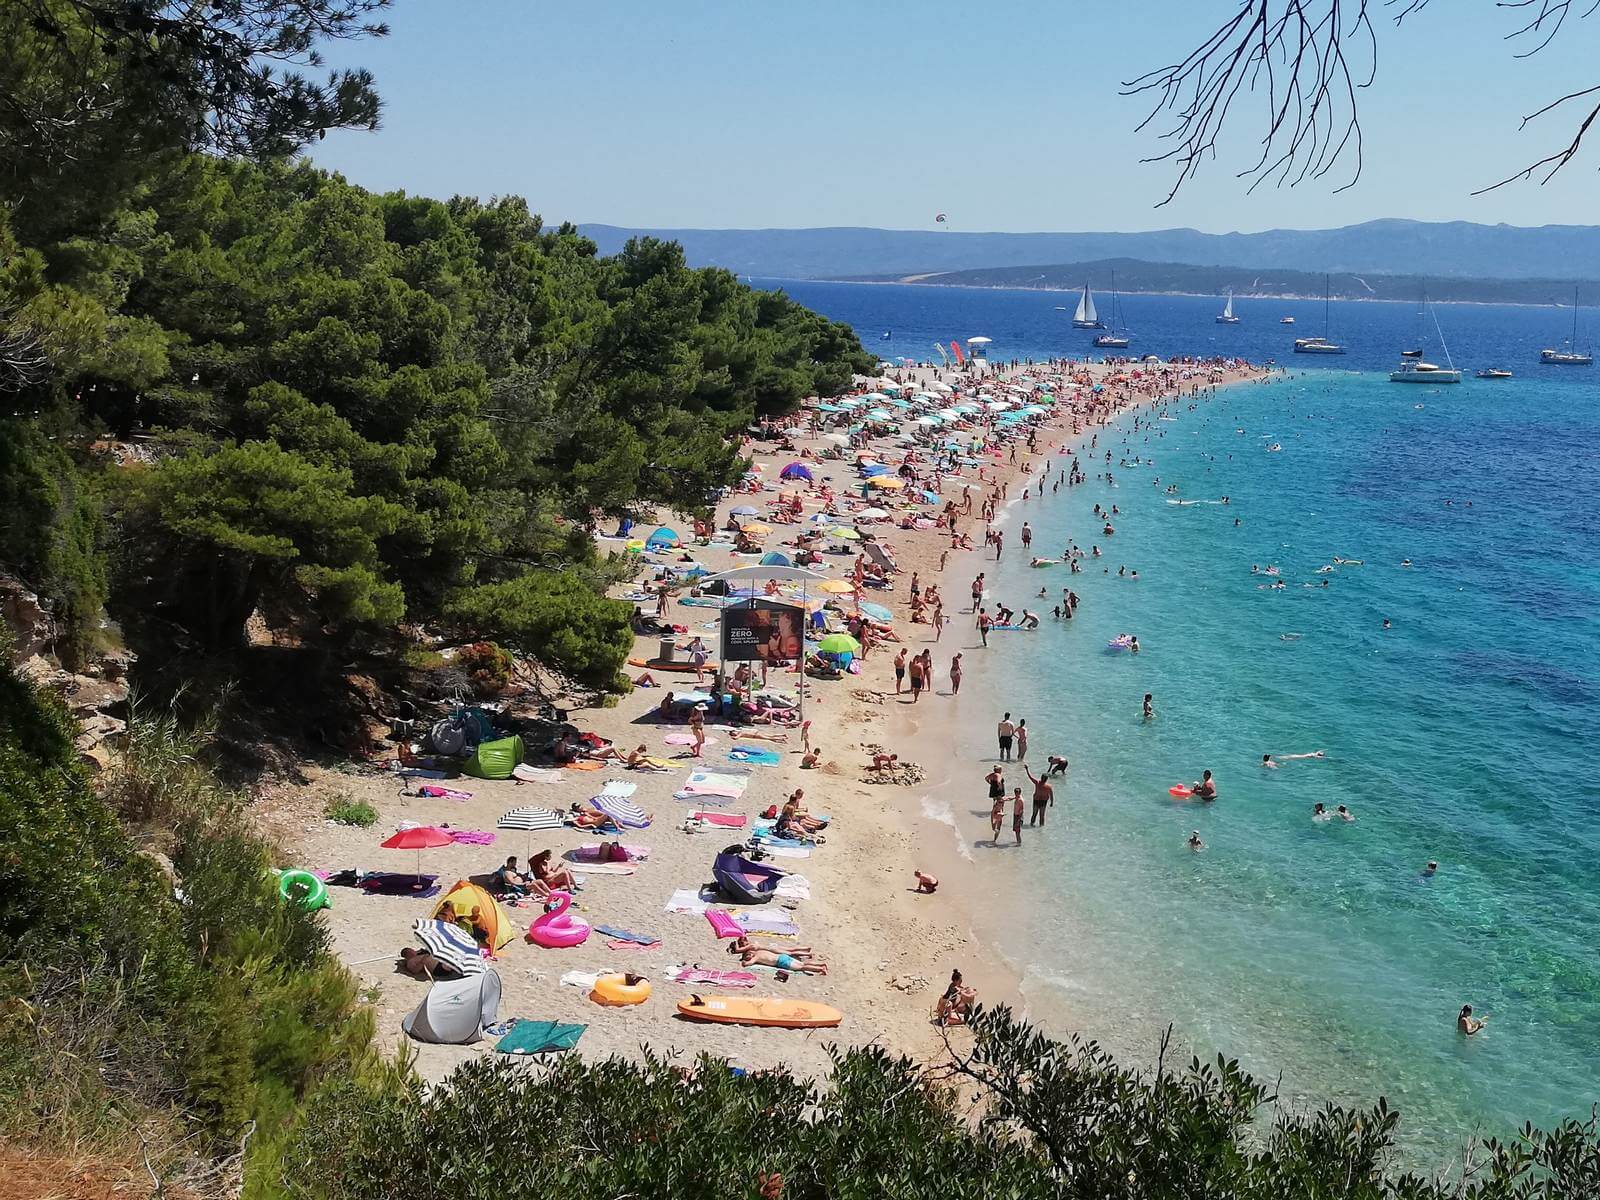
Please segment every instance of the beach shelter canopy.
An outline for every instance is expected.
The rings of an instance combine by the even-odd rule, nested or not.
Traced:
[[[785,466],[780,474],[782,479],[796,479],[813,480],[814,476],[809,466],[801,462],[796,461]]]
[[[713,876],[722,893],[735,902],[748,904],[765,903],[771,899],[785,873],[769,864],[755,862],[738,853],[739,847],[734,847],[718,855],[712,867]]]
[[[488,946],[497,951],[518,936],[509,914],[486,889],[467,880],[459,880],[440,899],[430,916],[437,921],[445,903],[451,903],[458,917],[467,920],[485,933]]]
[[[824,636],[818,643],[818,647],[822,652],[832,654],[859,653],[860,645],[856,638],[846,633],[834,633]]]
[[[514,769],[525,759],[525,747],[520,737],[514,736],[480,743],[462,766],[463,773],[482,779],[503,779],[510,778]]]
[[[402,1022],[403,1031],[416,1040],[427,1043],[466,1045],[482,1040],[484,1027],[495,1024],[501,993],[499,974],[490,969],[461,979],[435,981],[422,1001]]]
[[[760,566],[776,566],[789,567],[793,565],[792,561],[786,554],[776,551],[769,551],[760,558]]]
[[[675,547],[680,543],[681,538],[677,531],[663,526],[650,535],[646,542],[647,548],[660,547]]]

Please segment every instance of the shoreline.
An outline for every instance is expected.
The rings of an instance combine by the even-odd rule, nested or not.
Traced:
[[[835,683],[807,682],[806,715],[825,758],[817,770],[798,768],[798,733],[791,732],[778,766],[753,768],[747,795],[729,812],[757,812],[802,786],[812,811],[833,816],[826,843],[805,859],[774,861],[807,877],[811,895],[794,910],[801,936],[829,966],[829,974],[776,984],[764,974],[754,992],[824,1001],[846,1014],[839,1029],[798,1031],[705,1025],[676,1018],[674,1005],[692,990],[665,977],[671,962],[724,970],[736,966],[699,916],[663,913],[662,903],[674,889],[693,888],[709,877],[709,859],[743,831],[681,832],[688,806],[670,798],[689,759],[656,776],[608,769],[547,785],[463,779],[447,785],[473,794],[468,802],[400,796],[394,775],[317,771],[309,786],[280,788],[264,807],[270,830],[294,867],[410,870],[413,857],[372,849],[401,819],[492,832],[498,813],[521,804],[563,808],[598,791],[603,778],[638,780],[635,802],[655,816],[651,827],[626,836],[653,849],[634,876],[590,875],[576,905],[584,919],[660,935],[662,946],[645,951],[615,950],[596,937],[571,950],[549,951],[513,941],[496,962],[505,989],[499,1016],[582,1022],[590,1027],[577,1051],[587,1058],[639,1054],[641,1046],[682,1055],[712,1053],[750,1067],[787,1066],[802,1076],[827,1073],[827,1045],[876,1045],[926,1061],[944,1053],[944,1040],[930,1016],[952,968],[959,968],[985,1004],[1008,1003],[1025,1015],[1024,970],[983,941],[966,898],[982,883],[976,864],[960,859],[961,828],[931,816],[927,798],[956,785],[966,765],[950,756],[951,732],[961,715],[948,695],[947,659],[935,662],[935,692],[916,706],[893,701],[892,643],[883,643],[864,661],[862,673]],[[435,1082],[488,1043],[465,1047],[410,1044],[397,1025],[426,992],[426,985],[396,971],[392,955],[410,940],[409,922],[432,906],[407,897],[337,895],[329,918],[334,947],[373,995],[382,1045],[409,1044],[422,1075]],[[1062,403],[1037,426],[1040,451],[1031,454],[1017,440],[1018,461],[992,464],[981,487],[1010,485],[1045,459],[1089,433],[1156,397],[1142,390]],[[598,837],[569,829],[528,834],[501,832],[492,846],[461,844],[425,852],[423,867],[443,885],[492,870],[507,855],[552,846],[558,854]],[[932,582],[947,538],[941,532],[889,530],[901,571],[874,600],[889,607],[908,649],[932,646],[932,627],[906,619],[906,586],[913,571]],[[683,727],[655,725],[648,715],[674,681],[659,689],[637,688],[610,707],[574,710],[569,719],[627,750],[640,743],[662,755],[661,735]],[[634,970],[655,980],[656,997],[638,1008],[606,1009],[587,1001],[586,990],[558,983],[565,971]],[[881,745],[923,765],[928,776],[913,786],[862,782],[867,745]],[[966,599],[958,577],[984,556],[979,550],[953,554],[940,585],[947,608],[946,648],[958,648]],[[321,820],[322,805],[334,792],[369,801],[381,815],[372,829],[351,829]],[[672,604],[668,618],[709,639],[717,611]],[[773,449],[752,455],[769,480],[797,453]],[[943,886],[932,896],[914,894],[911,871],[919,867],[939,873]],[[728,734],[714,730],[704,766],[725,769]],[[715,571],[740,562],[696,546],[693,555]],[[1041,368],[1019,365],[990,372],[996,385]],[[718,524],[749,494],[735,491],[718,505]],[[924,383],[945,372],[915,367],[895,374]],[[1102,380],[1126,365],[1073,365]],[[656,637],[636,638],[635,656],[654,657]],[[508,910],[519,935],[537,909]],[[1254,368],[1217,381],[1218,386],[1263,376]],[[827,469],[843,476],[844,460],[831,461]],[[817,429],[806,445],[826,447]]]

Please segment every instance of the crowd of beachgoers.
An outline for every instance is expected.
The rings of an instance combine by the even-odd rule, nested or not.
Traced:
[[[390,748],[370,770],[324,773],[275,806],[279,837],[329,900],[328,922],[339,954],[372,989],[385,1033],[409,1028],[421,1071],[438,1079],[471,1053],[713,1053],[741,1065],[825,1071],[827,1044],[879,1042],[913,1054],[933,1053],[975,999],[1006,999],[1007,982],[970,935],[959,897],[916,814],[917,784],[949,773],[949,763],[910,761],[907,730],[943,730],[998,714],[961,712],[961,674],[980,668],[946,629],[958,619],[979,633],[1071,614],[1071,588],[1051,610],[988,611],[982,571],[1006,546],[995,516],[1015,501],[1068,485],[1076,456],[1123,410],[1262,374],[1239,359],[883,365],[850,393],[753,426],[741,447],[749,469],[711,512],[605,529],[601,548],[636,560],[637,573],[614,593],[634,605],[633,689],[612,705],[542,714],[520,738],[502,738],[494,708],[466,705],[453,721]],[[1029,769],[1032,820],[1042,825],[1071,782],[1065,756],[1050,754]],[[464,1043],[444,1034],[446,993],[484,1002],[497,993]],[[323,821],[321,804],[332,793],[378,810],[372,829]],[[754,613],[740,621],[744,660],[721,661],[724,614]],[[995,798],[996,838],[1008,813],[1020,841],[1024,798],[1016,788]]]

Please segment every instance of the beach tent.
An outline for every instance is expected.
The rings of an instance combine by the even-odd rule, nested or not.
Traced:
[[[484,779],[503,779],[510,778],[515,767],[523,761],[525,756],[524,744],[519,736],[513,736],[492,741],[481,742],[463,765],[462,770],[465,774]]]
[[[512,941],[517,935],[509,915],[496,899],[484,888],[467,880],[459,880],[441,898],[430,915],[433,920],[440,920],[439,914],[446,902],[452,903],[458,917],[470,920],[485,931],[491,949],[498,950]]]
[[[481,1040],[485,1026],[495,1024],[501,993],[499,974],[492,970],[458,979],[435,981],[422,1001],[402,1022],[403,1031],[416,1040],[428,1043],[466,1045]]]
[[[813,480],[814,476],[810,468],[802,462],[795,461],[784,467],[780,474],[781,478],[788,480],[802,479],[809,481]]]
[[[722,893],[735,902],[753,904],[765,903],[771,899],[784,875],[782,871],[767,864],[755,862],[743,856],[741,847],[735,845],[717,856],[712,869],[713,876]]]
[[[779,566],[788,567],[793,565],[792,561],[786,554],[776,551],[769,551],[760,558],[760,565],[767,566]]]
[[[650,535],[646,542],[646,549],[672,548],[679,545],[681,541],[680,535],[676,531],[663,526]]]

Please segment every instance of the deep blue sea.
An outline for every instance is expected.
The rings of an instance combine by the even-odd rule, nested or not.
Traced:
[[[1406,1146],[1437,1161],[1468,1137],[1586,1113],[1600,1095],[1600,771],[1593,732],[1600,687],[1600,377],[1594,368],[1540,367],[1537,350],[1564,337],[1569,310],[1440,305],[1437,314],[1457,366],[1506,365],[1517,378],[1440,388],[1389,384],[1386,373],[1417,335],[1414,305],[1334,304],[1332,335],[1351,347],[1345,358],[1311,360],[1287,353],[1292,338],[1321,332],[1321,302],[1235,301],[1242,325],[1215,326],[1219,299],[1136,296],[1123,301],[1138,354],[1236,353],[1289,366],[1287,379],[1224,389],[1211,399],[1122,420],[1079,456],[1090,481],[1010,508],[1005,562],[987,562],[993,598],[1046,612],[1041,632],[994,635],[991,648],[969,650],[958,770],[972,773],[950,810],[965,848],[996,883],[986,934],[1023,970],[1029,999],[1115,1047],[1146,1055],[1167,1022],[1197,1051],[1235,1054],[1299,1102],[1388,1100],[1402,1111]],[[793,297],[851,325],[879,353],[931,357],[933,340],[992,336],[991,358],[1094,353],[1050,293],[786,282]],[[1051,752],[1073,760],[1053,825],[1018,851],[989,847],[981,780],[1000,709],[1028,719],[1035,765]],[[1080,574],[1029,567],[1016,541],[1023,519],[1035,529],[1034,553],[1057,556],[1068,539],[1103,550]],[[1222,795],[1213,806],[1174,801],[1166,789],[1213,769]],[[1482,1036],[1458,1037],[1453,1020],[1463,1002],[1491,1019]],[[1076,620],[1056,623],[1047,612],[1068,583],[1082,599]],[[1261,754],[1317,751],[1328,757],[1263,770]],[[1348,805],[1355,822],[1311,820],[1317,802]],[[1126,630],[1145,647],[1137,657],[1108,650],[1107,640]],[[942,649],[977,642],[959,616]],[[1287,587],[1273,591],[1251,567],[1276,566]],[[1108,539],[1093,504],[1119,507]],[[1143,693],[1155,693],[1156,719],[1140,719]],[[1197,828],[1208,849],[1192,854],[1184,838]],[[1443,361],[1429,321],[1428,358]]]

